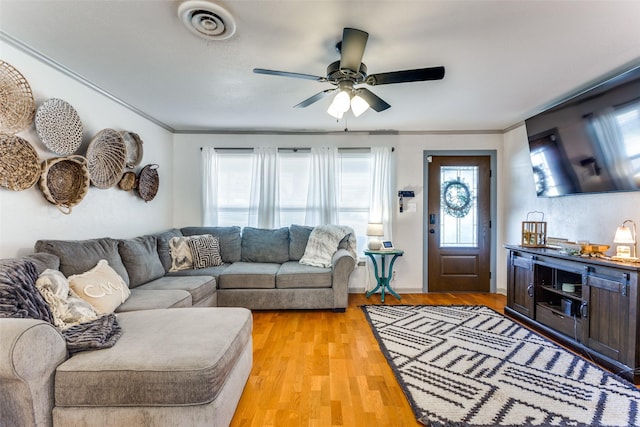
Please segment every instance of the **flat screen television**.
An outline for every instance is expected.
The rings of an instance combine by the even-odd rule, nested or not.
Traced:
[[[603,82],[543,112],[525,120],[537,197],[551,197],[577,194],[640,190],[640,66]]]

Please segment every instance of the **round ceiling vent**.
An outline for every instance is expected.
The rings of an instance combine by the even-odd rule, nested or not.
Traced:
[[[229,12],[220,6],[203,0],[188,0],[179,5],[178,11],[178,15],[188,30],[197,35],[208,40],[223,40],[233,36],[236,30],[236,25],[235,20]]]

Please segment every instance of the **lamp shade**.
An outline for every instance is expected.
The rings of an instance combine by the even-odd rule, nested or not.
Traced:
[[[361,97],[359,95],[355,95],[351,100],[351,108],[354,115],[356,117],[360,116],[363,113],[370,107],[366,100],[365,100]]]
[[[617,229],[614,238],[614,243],[623,244],[634,244],[635,242],[634,237],[631,231],[628,227],[624,226],[617,227]]]
[[[384,236],[383,224],[381,223],[369,223],[367,227],[367,235],[370,236]]]
[[[350,107],[350,97],[348,93],[344,91],[340,91],[335,97],[332,104],[333,109],[340,113],[344,113],[348,111]]]

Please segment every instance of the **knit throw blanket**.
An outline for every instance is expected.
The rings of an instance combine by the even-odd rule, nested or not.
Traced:
[[[35,285],[38,275],[35,266],[31,261],[20,259],[6,259],[0,261],[0,317],[25,318],[39,319],[50,323],[55,326],[55,320],[49,306],[38,290]],[[114,314],[108,314],[92,320],[75,325],[63,330],[58,329],[65,339],[69,353],[73,354],[80,351],[107,348],[112,347],[122,334],[122,330],[118,324]]]
[[[357,242],[355,233],[352,227],[335,225],[322,225],[314,227],[310,235],[304,254],[298,263],[312,266],[328,268],[332,266],[332,259],[334,254],[338,250],[342,242],[344,247],[354,259],[357,259]]]

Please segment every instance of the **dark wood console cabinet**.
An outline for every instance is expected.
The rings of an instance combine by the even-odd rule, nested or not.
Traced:
[[[506,314],[546,334],[603,365],[615,373],[640,385],[640,321],[638,283],[640,264],[615,262],[597,258],[587,258],[562,254],[556,250],[541,248],[529,248],[518,246],[506,246],[508,252],[507,305],[504,310]]]

